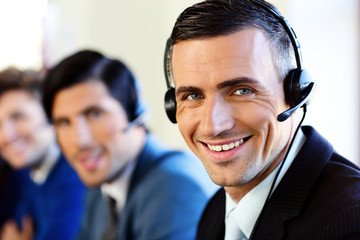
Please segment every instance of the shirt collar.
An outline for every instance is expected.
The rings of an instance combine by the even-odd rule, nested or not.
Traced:
[[[54,143],[49,146],[49,150],[47,151],[45,156],[41,163],[37,168],[31,169],[30,173],[30,177],[32,181],[39,185],[44,183],[50,174],[51,171],[59,159],[60,151],[57,145]]]
[[[238,204],[226,193],[226,211],[225,218],[227,218],[230,212],[234,211],[236,223],[246,236],[248,238],[249,238],[253,229],[257,219],[261,212],[277,172],[280,166],[280,164],[267,177],[263,181],[254,188],[243,197]],[[303,145],[306,139],[306,138],[301,129],[300,129],[297,134],[294,141],[292,146],[289,152],[286,160],[276,180],[273,191],[274,191],[293,161]]]
[[[111,197],[116,200],[116,206],[118,211],[121,212],[125,205],[131,178],[135,168],[136,164],[135,158],[134,161],[131,162],[127,164],[121,175],[110,183],[105,183],[101,185],[101,190],[104,195],[107,195]]]

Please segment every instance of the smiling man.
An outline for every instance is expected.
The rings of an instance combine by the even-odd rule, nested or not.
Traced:
[[[306,111],[307,103],[313,92],[315,83],[311,81],[308,73],[302,68],[301,57],[298,41],[291,27],[273,5],[261,0],[208,0],[189,7],[178,17],[167,45],[165,59],[165,67],[168,90],[165,96],[165,106],[169,118],[173,123],[177,122],[180,131],[190,149],[200,158],[212,180],[217,184],[223,186],[210,201],[202,217],[198,230],[197,240],[227,239],[355,239],[360,237],[360,173],[359,168],[336,153],[331,145],[310,126],[301,127]]]
[[[87,198],[87,208],[82,230],[77,239],[91,240],[106,239],[166,240],[171,239],[190,240],[195,238],[197,223],[206,204],[216,187],[208,177],[200,161],[192,156],[181,152],[169,150],[146,129],[144,118],[146,114],[145,109],[138,96],[137,84],[130,70],[120,61],[108,58],[95,51],[83,50],[64,59],[49,72],[45,82],[45,92],[43,102],[47,113],[55,125],[58,143],[72,166],[86,185],[92,188]]]
[[[55,239],[70,240],[74,238],[79,228],[82,214],[85,194],[85,188],[74,171],[65,160],[60,151],[56,142],[53,126],[48,122],[43,108],[41,104],[41,83],[38,74],[32,71],[24,71],[11,67],[0,72],[0,151],[2,156],[14,170],[28,170],[27,181],[18,185],[12,185],[13,191],[21,189],[20,193],[21,199],[15,207],[15,213],[13,217],[17,224],[13,221],[8,221],[2,230],[1,239],[22,240],[28,239],[41,240]],[[61,231],[58,230],[61,225]]]

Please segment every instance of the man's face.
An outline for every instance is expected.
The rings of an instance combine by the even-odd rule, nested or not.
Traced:
[[[255,185],[267,176],[283,158],[291,133],[293,118],[281,123],[277,121],[277,115],[288,108],[284,99],[283,86],[279,78],[272,60],[270,45],[266,37],[259,29],[246,29],[230,35],[211,38],[181,41],[174,45],[172,60],[173,75],[176,87],[177,112],[176,116],[179,129],[186,142],[193,152],[200,158],[213,181],[221,186],[240,186],[251,181]]]
[[[90,80],[59,91],[55,97],[52,109],[52,117],[56,129],[58,142],[67,159],[74,168],[84,183],[89,186],[97,186],[112,179],[115,175],[119,173],[130,160],[134,158],[137,153],[135,149],[138,144],[138,140],[133,135],[131,131],[125,132],[122,131],[128,124],[127,116],[121,104],[110,95],[102,82],[94,80]]]
[[[21,169],[26,167],[30,167],[37,164],[44,156],[50,144],[54,142],[54,133],[52,128],[48,123],[43,109],[39,100],[24,90],[12,90],[1,95],[0,100],[0,152],[4,159],[15,169]]]

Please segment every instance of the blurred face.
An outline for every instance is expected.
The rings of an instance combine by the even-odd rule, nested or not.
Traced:
[[[277,121],[277,115],[288,108],[285,103],[282,83],[279,79],[272,58],[269,43],[263,33],[256,29],[248,29],[230,35],[211,38],[181,41],[174,45],[172,60],[173,75],[176,87],[177,112],[176,116],[179,129],[187,144],[196,155],[200,158],[213,181],[221,186],[241,186],[245,184],[257,184],[271,172],[282,159],[291,137],[293,118],[281,123]]]
[[[40,102],[29,93],[22,90],[12,90],[7,92],[0,97],[0,152],[4,159],[14,168],[19,169],[32,166],[38,163],[44,156],[49,146],[54,140],[54,135],[53,130],[47,123],[46,117]]]
[[[84,183],[89,186],[97,186],[112,179],[119,174],[127,163],[137,157],[143,143],[143,139],[135,132],[141,128],[133,128],[126,132],[122,132],[128,123],[127,116],[121,104],[110,95],[102,82],[90,80],[64,89],[56,94],[52,110],[52,116],[56,129],[58,141],[66,157],[78,174]]]

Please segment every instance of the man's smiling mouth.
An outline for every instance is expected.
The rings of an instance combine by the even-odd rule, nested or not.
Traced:
[[[208,148],[212,151],[219,152],[224,151],[228,151],[235,148],[239,146],[252,137],[250,136],[227,144],[218,145],[214,145],[206,144]]]

